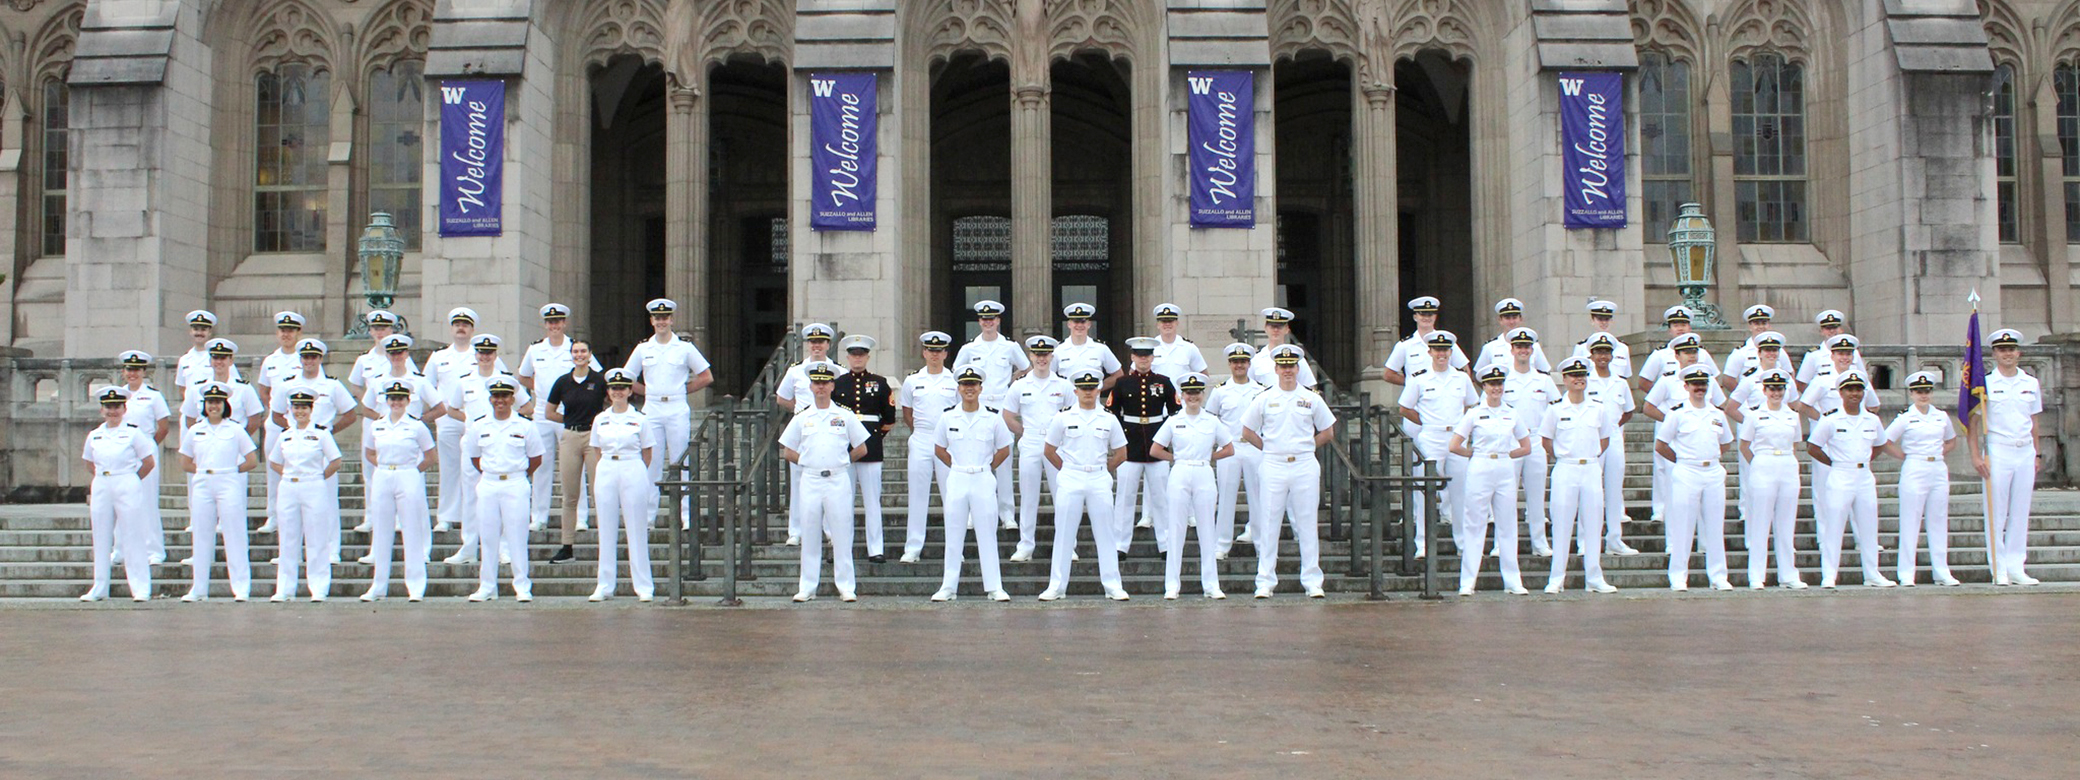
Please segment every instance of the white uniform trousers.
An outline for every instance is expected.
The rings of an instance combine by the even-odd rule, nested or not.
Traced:
[[[1225,555],[1231,550],[1235,539],[1235,519],[1241,490],[1254,497],[1258,491],[1258,473],[1262,459],[1262,449],[1241,441],[1235,441],[1233,454],[1215,463],[1218,496],[1216,514],[1216,521],[1220,555]],[[1248,529],[1254,529],[1254,513]]]
[[[479,547],[483,525],[482,519],[486,512],[477,489],[482,475],[468,458],[461,458],[459,464],[456,490],[464,494],[459,513],[460,551],[466,555],[474,555],[475,550]]]
[[[1801,575],[1796,565],[1794,541],[1800,485],[1798,459],[1790,452],[1757,451],[1755,459],[1745,467],[1745,476],[1741,484],[1745,507],[1744,534],[1747,553],[1749,585],[1765,584],[1772,537],[1775,545],[1774,552],[1778,585],[1799,581]]]
[[[1664,512],[1665,532],[1669,558],[1667,572],[1670,586],[1687,585],[1693,542],[1700,541],[1706,555],[1708,581],[1714,584],[1726,581],[1727,569],[1724,540],[1724,525],[1727,505],[1725,468],[1715,459],[1707,465],[1691,462],[1672,464],[1669,470],[1667,508]]]
[[[1917,576],[1917,547],[1922,528],[1926,528],[1930,557],[1930,568],[1938,582],[1951,578],[1948,565],[1948,529],[1949,476],[1947,463],[1939,457],[1933,460],[1925,456],[1907,458],[1898,479],[1899,517],[1897,580],[1902,584],[1913,584]]]
[[[998,512],[997,516],[1007,530],[1015,526],[1018,508],[1014,501],[1014,462],[1017,458],[1015,452],[1013,457],[1008,458],[994,469],[997,488]],[[1007,408],[1007,396],[985,396],[980,399],[984,406],[1001,411]]]
[[[528,542],[531,490],[525,471],[506,474],[483,474],[477,482],[478,533],[480,541],[479,560],[479,592],[495,596],[499,566],[499,550],[504,549],[510,554],[514,595],[531,594],[531,581],[529,577]]]
[[[165,534],[163,512],[161,505],[162,477],[166,464],[170,462],[168,455],[162,448],[155,444],[153,449],[157,466],[141,480],[140,509],[143,516],[143,537],[146,555],[165,559]]]
[[[787,532],[790,538],[803,536],[799,519],[801,500],[801,485],[803,477],[801,466],[795,463],[787,463],[789,481],[789,501],[786,509],[787,523]],[[821,545],[822,540],[818,538],[811,540]]]
[[[336,499],[322,507],[329,517],[321,528],[326,535],[325,544],[329,551],[328,564],[340,564],[340,552],[342,541],[342,513],[336,497],[340,495],[340,478],[337,474],[325,480],[328,494]]]
[[[691,429],[691,412],[685,398],[681,396],[670,402],[647,402],[642,410],[645,416],[645,425],[649,427],[653,444],[653,457],[646,471],[651,485],[656,485],[663,477],[663,469],[667,463],[677,463],[690,445]],[[691,492],[676,510],[666,509],[679,516],[683,528],[690,524],[689,512]],[[655,502],[659,491],[653,491],[651,500]]]
[[[1566,460],[1553,466],[1550,479],[1551,497],[1550,505],[1552,558],[1548,581],[1565,584],[1572,539],[1578,535],[1583,548],[1582,555],[1585,584],[1592,587],[1604,581],[1601,563],[1602,543],[1601,535],[1604,521],[1602,463],[1600,458]]]
[[[904,557],[921,555],[926,539],[931,488],[936,481],[944,506],[946,493],[948,469],[946,465],[937,459],[932,433],[913,431],[907,442],[906,465],[907,497],[907,519]]]
[[[1833,585],[1837,579],[1843,547],[1842,535],[1846,524],[1852,526],[1865,580],[1870,583],[1883,577],[1879,562],[1876,504],[1876,481],[1867,464],[1838,464],[1829,470],[1826,502],[1820,514],[1819,542],[1822,554],[1822,585]]]
[[[1170,465],[1167,461],[1139,463],[1128,460],[1118,466],[1113,515],[1116,531],[1115,539],[1118,551],[1123,554],[1127,552],[1132,540],[1138,499],[1146,492],[1147,509],[1153,510],[1155,517],[1167,516],[1164,507],[1166,496],[1165,481]],[[1168,551],[1169,542],[1162,525],[1153,525],[1154,536],[1159,550]]]
[[[93,542],[94,580],[90,593],[105,598],[109,589],[112,551],[117,543],[125,550],[124,561],[125,575],[133,597],[141,595],[148,598],[151,591],[151,565],[143,552],[144,545],[142,480],[132,472],[101,475],[98,471],[89,488],[90,529]]]
[[[250,597],[250,559],[246,518],[248,494],[248,475],[231,468],[215,474],[196,473],[189,475],[189,503],[193,533],[193,557],[191,594],[205,599],[209,592],[209,582],[215,561],[217,536],[222,535],[231,593],[236,598]]]
[[[388,594],[395,536],[402,532],[406,592],[409,598],[422,598],[425,592],[427,563],[429,555],[430,529],[424,474],[415,466],[376,466],[367,479],[367,509],[370,525],[372,571],[370,591],[380,597]]]
[[[1492,523],[1496,536],[1495,549],[1505,587],[1509,589],[1522,588],[1517,559],[1516,508],[1517,485],[1515,460],[1502,453],[1477,453],[1469,460],[1463,479],[1463,501],[1458,532],[1460,561],[1460,591],[1465,592],[1473,590],[1484,555],[1488,528]]]
[[[1059,493],[1058,470],[1045,460],[1045,437],[1043,432],[1028,429],[1027,434],[1020,437],[1017,443],[1017,475],[1019,504],[1017,517],[1018,539],[1014,553],[1030,555],[1037,547],[1036,533],[1043,477],[1048,491]]]
[[[436,420],[436,435],[439,481],[437,517],[439,522],[461,529],[470,529],[474,491],[464,480],[464,472],[468,465],[467,459],[461,456],[461,440],[467,425],[463,422],[444,416]],[[475,540],[474,536],[465,536],[464,550],[468,549]]]
[[[1650,485],[1652,518],[1665,520],[1666,516],[1665,508],[1672,500],[1673,487],[1670,483],[1671,463],[1655,454],[1651,459],[1652,466]],[[1657,424],[1656,431],[1657,438],[1659,429]]]
[[[1166,480],[1166,515],[1159,522],[1166,526],[1170,542],[1165,561],[1165,594],[1179,593],[1188,517],[1197,519],[1197,534],[1202,592],[1211,593],[1219,590],[1217,559],[1221,544],[1214,519],[1217,500],[1217,482],[1213,466],[1202,461],[1173,463]]]
[[[595,491],[599,539],[597,574],[597,587],[612,595],[618,587],[619,537],[625,530],[630,576],[635,594],[641,597],[654,595],[648,526],[656,501],[653,483],[649,481],[646,467],[636,455],[601,456],[592,479]]]
[[[1527,456],[1513,460],[1516,479],[1522,492],[1522,501],[1524,524],[1535,549],[1548,546],[1549,542],[1546,495],[1548,466],[1546,454],[1542,446],[1538,446],[1534,435],[1534,445]]]
[[[301,564],[304,568],[303,574],[308,595],[315,597],[329,595],[331,580],[331,556],[336,553],[336,547],[328,548],[325,524],[332,521],[337,504],[337,495],[327,491],[327,480],[320,478],[283,478],[280,482],[278,512],[276,518],[279,547],[275,594],[294,598]]]
[[[1622,526],[1626,519],[1623,490],[1625,455],[1621,430],[1620,435],[1613,438],[1603,453],[1602,464],[1605,548],[1609,549],[1622,542]]]
[[[864,511],[863,521],[866,551],[869,556],[884,554],[884,533],[882,499],[882,484],[883,462],[856,462],[851,465],[852,481],[857,485],[860,503]]]
[[[2037,468],[2035,444],[2017,446],[1997,443],[1989,445],[1988,462],[1989,524],[1994,540],[1996,572],[2012,575],[2025,573],[2028,527]]]
[[[1438,517],[1452,527],[1455,544],[1460,542],[1458,530],[1460,526],[1458,514],[1464,487],[1464,459],[1448,451],[1450,435],[1449,427],[1425,427],[1414,442],[1418,457],[1423,461],[1430,461],[1450,480],[1442,491]],[[1415,493],[1416,543],[1427,544],[1427,496],[1421,490]],[[1425,475],[1424,467],[1421,462],[1414,463],[1412,474]]]
[[[801,536],[798,592],[814,594],[819,584],[822,570],[823,537],[828,534],[832,551],[834,581],[840,596],[854,592],[855,583],[852,524],[852,469],[842,467],[829,470],[802,470],[802,478],[798,483],[799,532]],[[648,580],[647,574],[639,584],[638,592],[647,592]]]
[[[951,468],[944,496],[944,562],[941,592],[956,593],[967,541],[968,525],[973,526],[985,593],[1002,589],[998,548],[996,540],[998,525],[997,481],[992,470],[986,466]]]
[[[1263,534],[1255,537],[1258,562],[1255,584],[1258,589],[1272,589],[1277,583],[1276,569],[1280,538],[1285,523],[1290,521],[1299,550],[1302,586],[1310,590],[1322,587],[1324,576],[1319,564],[1318,536],[1320,485],[1320,464],[1311,453],[1288,455],[1266,453],[1260,473],[1264,516],[1255,529]],[[1252,515],[1259,508],[1253,504]]]
[[[270,521],[276,520],[279,506],[278,491],[281,475],[267,466],[267,454],[274,452],[283,429],[276,427],[269,421],[262,424],[263,438],[261,453],[261,467],[265,474],[266,486],[265,517]]]
[[[1113,506],[1112,476],[1101,467],[1089,471],[1074,468],[1064,469],[1058,473],[1054,498],[1055,533],[1051,555],[1049,590],[1062,591],[1069,583],[1071,559],[1076,544],[1078,529],[1088,513],[1098,560],[1101,586],[1109,592],[1121,587],[1116,545],[1111,514]]]

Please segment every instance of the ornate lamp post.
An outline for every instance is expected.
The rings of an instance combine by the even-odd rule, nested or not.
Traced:
[[[1680,214],[1671,222],[1666,242],[1673,264],[1677,286],[1684,299],[1684,305],[1693,312],[1692,328],[1700,330],[1723,330],[1728,328],[1716,305],[1705,301],[1704,294],[1713,284],[1716,247],[1715,230],[1703,214],[1701,204],[1685,203],[1680,206]]]
[[[389,309],[393,304],[399,287],[404,243],[393,223],[393,216],[386,212],[375,212],[370,215],[371,222],[358,241],[358,255],[360,259],[364,293],[370,309]],[[364,338],[369,336],[365,316],[357,320],[347,334],[349,338]],[[399,333],[408,333],[407,324],[401,316],[397,329]]]

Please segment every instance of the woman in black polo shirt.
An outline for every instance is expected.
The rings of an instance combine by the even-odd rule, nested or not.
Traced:
[[[573,339],[571,345],[575,370],[556,379],[547,396],[548,419],[563,426],[556,443],[559,478],[564,487],[561,546],[549,562],[553,564],[568,562],[574,558],[573,548],[577,532],[585,527],[582,509],[586,485],[591,483],[597,462],[597,455],[586,451],[592,424],[606,402],[605,386],[601,373],[590,370],[592,356],[589,340]]]

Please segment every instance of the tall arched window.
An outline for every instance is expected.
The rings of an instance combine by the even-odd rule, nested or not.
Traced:
[[[54,77],[44,81],[43,89],[41,197],[40,252],[42,256],[64,255],[68,246],[66,226],[68,203],[67,192],[69,172],[69,88],[63,79]]]
[[[302,63],[287,63],[257,76],[254,219],[255,252],[320,252],[325,250],[326,192],[329,143],[329,74]]]
[[[1733,63],[1731,87],[1735,149],[1734,171],[1738,236],[1741,242],[1804,242],[1809,240],[1806,175],[1805,116],[1802,67],[1776,54],[1761,53]]]
[[[1999,240],[2003,243],[2018,243],[2021,237],[2018,209],[2018,164],[2016,152],[2016,133],[2015,72],[2012,64],[2001,64],[1996,70],[1993,92],[1993,123],[1997,169],[1997,217]]]
[[[2056,94],[2057,134],[2061,146],[2066,232],[2069,243],[2080,243],[2080,65],[2065,62],[2054,70],[2054,86]]]
[[[416,61],[403,61],[372,74],[369,83],[369,118],[370,157],[368,181],[368,208],[370,212],[387,212],[391,215],[408,252],[421,249],[423,215],[422,211],[423,131],[423,64]]]
[[[1649,243],[1665,243],[1668,224],[1678,214],[1680,205],[1692,201],[1691,129],[1691,97],[1689,63],[1672,59],[1666,52],[1649,50],[1640,53],[1638,117],[1640,141],[1644,239]]]

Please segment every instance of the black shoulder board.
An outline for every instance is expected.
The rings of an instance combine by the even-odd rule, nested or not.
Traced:
[[[139,427],[135,424],[131,423],[125,423],[125,426],[131,428],[135,429]]]
[[[546,341],[546,337],[542,339],[538,339],[531,343],[530,346],[534,344],[540,344]]]
[[[490,415],[484,415],[472,419],[471,422],[481,421],[488,418]]]
[[[314,424],[313,428],[317,430],[327,430],[327,425],[323,424]]]
[[[982,408],[983,410],[993,414],[1000,414],[1001,412],[998,408],[991,407],[984,405]]]
[[[424,372],[416,370],[412,372],[412,376],[420,377],[424,378]]]
[[[946,407],[941,411],[944,412],[953,411],[957,409],[959,405],[955,405]]]

